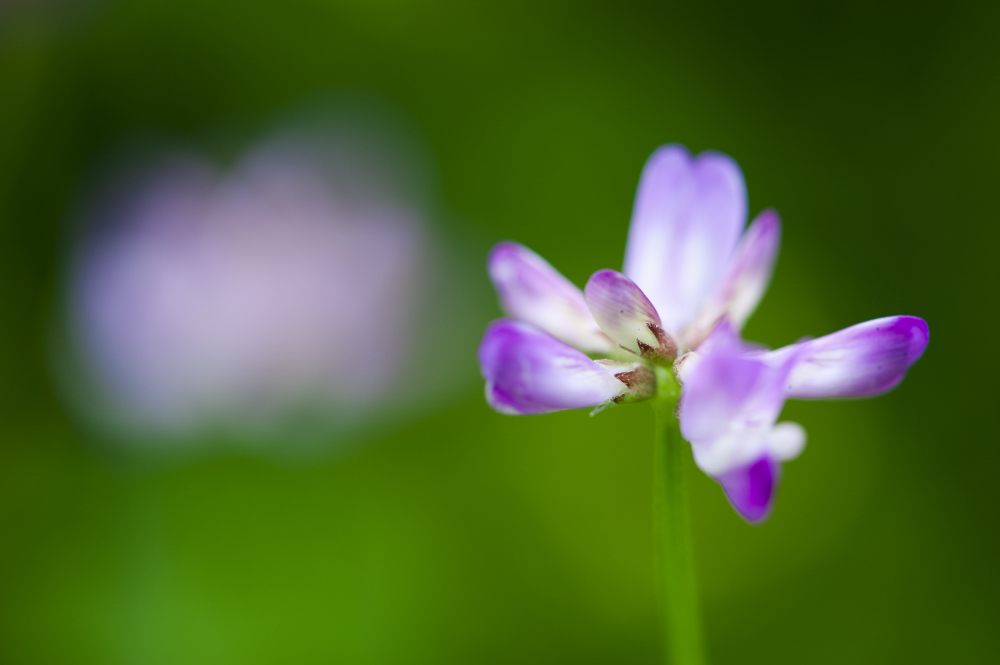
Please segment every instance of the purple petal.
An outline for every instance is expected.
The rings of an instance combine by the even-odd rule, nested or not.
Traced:
[[[655,306],[667,331],[675,335],[692,321],[704,300],[713,292],[723,275],[746,219],[746,193],[741,170],[731,158],[718,153],[706,152],[693,159],[683,146],[669,145],[657,150],[648,160],[642,174],[636,198],[625,257],[624,271],[643,291]]]
[[[636,354],[645,356],[656,355],[672,358],[676,355],[676,346],[673,341],[662,329],[659,317],[654,307],[639,288],[621,273],[611,270],[602,270],[593,274],[585,288],[586,301],[594,318],[606,334],[622,347]]]
[[[720,474],[716,479],[722,486],[730,502],[739,514],[750,522],[761,522],[769,516],[780,473],[780,466],[765,455],[749,465]]]
[[[783,355],[765,354],[744,342],[725,320],[720,323],[698,351],[685,355],[678,372],[683,382],[683,388],[679,406],[681,430],[685,438],[693,443],[708,442],[715,440],[732,427],[758,429],[769,429],[776,420],[786,399],[785,388],[789,374],[795,366],[801,352],[800,348],[790,348]]]
[[[499,412],[511,415],[541,414],[561,410],[596,406],[615,398],[626,390],[626,385],[615,378],[612,370],[603,367],[579,351],[568,346],[529,324],[510,320],[498,320],[489,326],[480,345],[479,354],[482,375],[486,380],[486,395],[488,403]]]
[[[721,436],[736,422],[742,418],[748,404],[753,400],[768,366],[762,360],[726,353],[703,356],[686,372],[679,407],[681,431],[685,439],[695,444],[713,441]]]
[[[713,440],[693,442],[692,446],[695,462],[708,475],[715,477],[732,470],[744,467],[750,463],[764,456],[776,461],[790,460],[798,456],[804,448],[807,436],[803,426],[793,422],[782,422],[772,426],[748,427],[739,424]]]
[[[696,348],[722,317],[726,318],[739,330],[755,309],[770,281],[780,242],[781,232],[780,220],[774,211],[768,210],[761,213],[746,230],[721,282],[700,310],[694,322],[685,333],[683,343],[689,348]]]
[[[800,345],[799,357],[788,378],[786,392],[789,397],[804,398],[866,397],[889,391],[902,381],[908,368],[921,356],[929,340],[928,326],[924,320],[911,316],[895,316],[865,322]],[[787,347],[773,352],[772,357],[786,352]]]
[[[616,347],[600,329],[591,315],[581,290],[573,284],[538,255],[521,245],[511,242],[502,242],[494,248],[488,260],[488,272],[498,292],[503,310],[510,316],[530,323],[572,346],[591,352],[609,352]]]
[[[722,354],[738,354],[755,356],[768,351],[766,347],[746,341],[726,318],[722,318],[714,326],[707,337],[696,350],[685,355],[685,357],[703,357]]]

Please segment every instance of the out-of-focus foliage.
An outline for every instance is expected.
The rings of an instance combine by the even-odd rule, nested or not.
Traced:
[[[991,3],[593,3],[530,3],[122,0],[117,2],[23,3],[0,9],[0,625],[0,661],[20,663],[604,663],[653,663],[658,657],[650,525],[651,413],[642,405],[540,418],[503,418],[484,406],[470,342],[465,395],[340,457],[295,465],[230,453],[163,467],[111,454],[58,397],[50,352],[68,251],[67,214],[95,159],[124,136],[164,132],[201,146],[243,146],[289,108],[332,92],[373,95],[412,119],[433,153],[449,233],[475,264],[493,241],[512,237],[534,248],[579,284],[596,268],[619,267],[638,170],[653,147],[669,141],[725,151],[740,161],[755,210],[774,205],[786,230],[774,282],[746,336],[774,346],[887,314],[920,314],[935,332],[927,353],[896,392],[877,400],[831,404],[789,403],[785,416],[806,426],[811,438],[802,457],[788,465],[775,514],[762,528],[742,523],[710,480],[694,474],[693,520],[713,663],[988,662],[998,655],[1000,455],[993,423],[997,264],[996,186],[1000,148],[1000,15]],[[465,287],[490,297],[483,274]],[[473,331],[491,315],[470,310]]]

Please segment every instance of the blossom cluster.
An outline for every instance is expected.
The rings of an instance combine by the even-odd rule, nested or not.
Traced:
[[[87,213],[69,272],[68,311],[74,346],[87,369],[78,389],[88,415],[95,413],[130,441],[152,435],[172,440],[220,430],[242,436],[311,427],[325,433],[348,428],[398,394],[399,375],[411,368],[421,295],[430,289],[428,264],[433,247],[420,208],[403,196],[363,142],[357,147],[319,131],[302,135],[286,132],[253,145],[230,171],[222,171],[204,156],[173,151],[155,155],[152,165],[117,183]],[[379,320],[374,328],[358,322]]]
[[[525,415],[646,400],[656,394],[656,367],[666,368],[682,388],[677,410],[682,434],[691,444],[696,465],[720,483],[734,508],[748,521],[763,521],[771,511],[781,463],[800,454],[806,441],[805,429],[793,422],[776,422],[787,398],[815,399],[874,396],[894,388],[927,347],[928,327],[921,318],[895,315],[866,322],[817,339],[806,340],[773,351],[741,339],[741,329],[768,287],[780,243],[781,224],[775,211],[763,210],[746,229],[747,197],[741,170],[731,158],[711,151],[692,157],[684,147],[670,144],[657,150],[646,163],[638,188],[622,271],[601,270],[593,274],[582,291],[531,250],[513,242],[500,243],[491,253],[487,266],[507,317],[491,323],[482,341],[479,356],[489,406],[504,414]]]

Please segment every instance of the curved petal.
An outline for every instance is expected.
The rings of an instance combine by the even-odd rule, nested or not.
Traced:
[[[746,520],[754,523],[764,521],[770,514],[780,474],[780,465],[768,457],[763,456],[750,464],[724,473],[716,477],[734,509]]]
[[[800,344],[798,358],[787,380],[786,393],[789,397],[814,399],[844,397],[866,397],[889,391],[902,381],[908,368],[921,356],[929,340],[929,331],[925,320],[911,316],[895,316],[868,321],[826,336]],[[787,352],[787,347],[771,353],[772,357]]]
[[[482,374],[486,381],[486,398],[491,407],[500,412],[511,415],[541,414],[561,410],[596,406],[611,400],[626,391],[626,384],[614,377],[613,370],[603,367],[579,351],[568,346],[529,324],[511,320],[498,320],[489,325],[479,348],[479,358]]]
[[[595,352],[609,352],[617,348],[598,326],[591,315],[581,290],[557,271],[541,257],[524,246],[511,242],[503,242],[494,247],[488,259],[488,271],[506,314],[534,325],[566,343],[586,351]]]
[[[767,364],[757,359],[734,354],[704,355],[686,374],[679,403],[680,424],[683,437],[695,445],[714,441],[725,434],[734,424],[742,420],[748,405],[753,401],[768,368]],[[783,401],[784,395],[780,394],[779,399]]]
[[[676,355],[676,344],[663,330],[656,310],[640,289],[624,275],[612,270],[602,270],[593,274],[585,287],[585,298],[593,317],[604,332],[621,347],[636,354],[647,357],[659,357],[673,359]]]
[[[679,408],[681,432],[691,443],[695,461],[702,470],[720,482],[733,506],[745,519],[756,522],[766,518],[770,511],[779,468],[778,462],[796,457],[805,446],[806,434],[800,425],[791,422],[775,423],[786,399],[785,385],[803,349],[791,346],[778,353],[768,353],[746,344],[734,331],[727,320],[723,319],[698,351],[687,354],[678,370],[683,382]]]
[[[645,165],[638,188],[629,234],[623,271],[642,289],[656,308],[667,331],[675,335],[692,321],[705,298],[715,289],[723,275],[746,220],[747,201],[742,173],[733,159],[719,153],[705,152],[694,159],[682,145],[666,145],[654,152]]]
[[[743,341],[724,319],[716,327],[698,351],[685,355],[677,371],[683,383],[679,406],[681,431],[685,438],[693,443],[712,441],[731,428],[770,428],[778,417],[786,397],[784,390],[788,376],[798,358],[799,349],[793,348],[779,356],[762,353],[758,348]]]
[[[779,462],[796,457],[804,448],[806,437],[804,429],[796,423],[783,422],[770,429],[735,431],[708,446],[695,446],[694,451],[699,467],[715,478],[723,487],[732,505],[745,519],[754,522],[764,519],[769,515],[780,470]]]
[[[780,242],[781,228],[779,217],[773,210],[766,210],[760,214],[746,230],[722,280],[701,308],[695,321],[684,331],[682,341],[687,348],[696,348],[721,318],[725,317],[739,330],[756,308],[770,281]]]
[[[776,424],[771,430],[767,438],[767,451],[776,459],[784,461],[793,459],[799,456],[804,448],[807,437],[805,429],[797,423],[787,421]]]
[[[688,379],[696,370],[694,369],[702,359],[722,354],[737,355],[741,354],[753,357],[760,355],[768,351],[767,349],[743,340],[725,318],[716,324],[707,337],[696,350],[685,353],[674,362],[674,370],[683,387],[687,383]]]
[[[709,475],[716,477],[733,469],[742,467],[765,455],[772,459],[781,461],[793,459],[799,455],[804,448],[806,441],[806,433],[802,426],[793,422],[783,422],[775,425],[756,428],[733,427],[716,439],[704,442],[696,442],[692,444],[694,457],[699,468]]]

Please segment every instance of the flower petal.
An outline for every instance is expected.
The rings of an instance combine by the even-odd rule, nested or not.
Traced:
[[[651,156],[644,167],[636,197],[623,270],[647,295],[658,311],[666,330],[675,335],[693,320],[702,303],[717,286],[723,275],[746,219],[747,200],[743,178],[738,165],[726,155],[706,151],[694,159],[682,145],[668,145],[660,148]]]
[[[488,272],[498,292],[503,310],[510,316],[530,323],[568,344],[589,352],[609,352],[617,348],[600,329],[591,315],[581,290],[557,271],[541,257],[524,246],[511,242],[502,242],[493,249],[488,260]]]
[[[624,275],[612,270],[602,270],[593,274],[585,287],[586,301],[594,318],[603,331],[622,348],[645,357],[657,357],[673,359],[676,355],[676,344],[663,330],[656,310],[640,289]]]
[[[780,474],[780,465],[767,456],[763,456],[750,464],[721,474],[715,478],[722,486],[729,501],[739,514],[750,522],[760,522],[767,518],[771,511],[775,492]]]
[[[506,319],[493,322],[488,328],[480,345],[479,354],[482,375],[487,380],[486,391],[487,402],[497,411],[511,415],[541,414],[566,409],[592,407],[609,401],[626,391],[626,385],[614,377],[613,370],[603,367],[579,351],[568,346],[529,324]]]
[[[771,456],[779,460],[785,461],[796,458],[803,450],[806,442],[807,436],[804,428],[797,423],[787,421],[776,424],[771,430],[767,437],[766,447]]]
[[[798,357],[799,349],[793,348],[783,356],[773,358],[741,339],[724,318],[697,351],[686,354],[679,365],[678,374],[682,382],[682,392],[679,405],[681,431],[685,438],[693,443],[715,440],[730,428],[769,428],[777,419],[786,397],[784,391],[787,378]]]
[[[889,391],[902,381],[908,368],[921,356],[929,340],[928,326],[924,320],[914,316],[895,316],[868,321],[826,336],[800,344],[799,356],[788,378],[785,392],[789,397],[813,399],[843,397],[866,397]],[[769,354],[774,357],[787,352],[787,347]]]
[[[806,441],[806,433],[802,426],[793,422],[783,422],[775,425],[752,428],[734,427],[713,440],[692,443],[693,454],[698,467],[709,475],[715,477],[734,469],[740,468],[765,455],[775,460],[789,460],[798,456],[804,448]]]
[[[734,423],[742,420],[749,403],[753,401],[769,366],[759,359],[727,353],[703,355],[685,374],[679,405],[681,431],[685,439],[695,444],[714,441],[727,432]],[[779,389],[778,400],[783,401],[784,396]]]
[[[696,319],[684,332],[682,343],[688,348],[696,348],[721,318],[726,317],[738,331],[756,308],[770,281],[780,242],[781,227],[777,212],[766,210],[760,214],[746,230],[722,280],[700,310]]]

